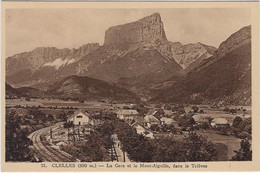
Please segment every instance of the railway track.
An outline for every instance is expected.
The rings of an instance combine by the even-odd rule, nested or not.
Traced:
[[[33,142],[33,147],[35,150],[38,157],[42,160],[48,162],[73,162],[77,161],[77,159],[68,154],[63,151],[56,149],[50,146],[50,144],[46,141],[41,140],[41,137],[46,134],[49,130],[49,127],[41,129],[40,129],[36,131],[29,135],[29,137]]]

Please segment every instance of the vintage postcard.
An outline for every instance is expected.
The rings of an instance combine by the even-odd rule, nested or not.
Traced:
[[[259,171],[259,23],[259,2],[45,2],[2,2],[2,129],[2,171],[14,172],[21,171],[57,171],[71,171],[75,172],[88,171],[132,171],[198,171]]]

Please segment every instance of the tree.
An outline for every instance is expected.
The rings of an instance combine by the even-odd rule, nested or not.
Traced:
[[[247,109],[246,108],[242,108],[244,109],[242,110],[245,115],[247,113]]]
[[[48,122],[49,121],[53,121],[54,120],[54,116],[52,114],[48,114],[47,117]]]
[[[228,111],[232,114],[236,114],[237,112],[237,110],[235,109],[230,109],[230,111]]]
[[[63,111],[60,113],[59,114],[57,117],[60,121],[66,121],[67,120],[67,116],[66,115]]]
[[[164,107],[164,109],[169,110],[173,109],[172,108],[169,104],[165,104]]]
[[[185,152],[183,147],[182,142],[175,140],[171,138],[164,138],[160,139],[157,139],[153,141],[155,150],[152,158],[152,162],[182,162],[186,160],[185,157]]]
[[[186,128],[191,127],[196,123],[194,119],[190,116],[185,115],[181,117],[178,119],[178,125],[184,129],[188,129]]]
[[[127,110],[131,109],[131,108],[127,106],[123,106],[123,109],[127,109]]]
[[[205,113],[204,110],[201,109],[199,112],[199,113],[204,114]]]
[[[201,128],[204,129],[208,129],[209,128],[209,124],[207,122],[203,122],[201,125]]]
[[[225,113],[229,113],[230,109],[231,108],[225,107],[225,109],[223,110]]]
[[[158,125],[159,124],[152,124],[150,128],[153,132],[154,131],[158,132],[160,129]]]
[[[34,115],[34,117],[36,120],[40,120],[44,122],[46,121],[46,114],[42,112],[37,108],[32,108],[30,111],[30,115]]]
[[[31,97],[30,96],[26,96],[25,100],[28,101],[32,100],[31,99]]]
[[[217,153],[215,148],[213,144],[206,139],[201,136],[199,136],[194,132],[190,132],[188,137],[185,138],[183,146],[185,150],[185,153],[186,161],[212,161],[216,160],[217,156]]]
[[[14,112],[11,113],[6,115],[6,161],[31,161],[32,157],[32,155],[29,149],[29,146],[32,145],[32,141],[28,138],[27,137],[25,132],[21,129],[19,124],[17,120],[19,119],[18,115]]]
[[[237,150],[233,151],[236,153],[235,156],[233,156],[231,160],[234,161],[251,161],[252,159],[252,154],[251,145],[248,140],[242,140],[240,144],[240,148],[237,152]]]
[[[237,118],[236,116],[234,120],[233,121],[233,126],[234,128],[238,128],[240,123],[244,122],[243,121],[242,118],[237,116]]]
[[[194,113],[197,113],[199,109],[197,106],[192,106],[192,109]]]
[[[80,98],[78,99],[79,103],[84,103],[84,99],[82,98]]]
[[[160,119],[163,115],[164,117],[165,113],[163,109],[158,109],[156,113],[155,112],[154,117],[157,117],[155,118]]]

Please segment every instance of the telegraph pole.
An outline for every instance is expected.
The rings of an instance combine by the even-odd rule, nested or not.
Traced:
[[[80,123],[79,121],[78,130],[78,134],[79,140],[80,142]]]
[[[50,139],[52,143],[52,128],[50,126]]]

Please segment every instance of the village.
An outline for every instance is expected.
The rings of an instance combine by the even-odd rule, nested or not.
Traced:
[[[105,109],[101,102],[94,107],[76,109],[70,112],[70,115],[66,115],[64,121],[58,122],[53,126],[46,129],[42,136],[43,140],[48,142],[51,147],[64,151],[75,157],[80,156],[72,152],[71,146],[76,146],[85,142],[87,143],[98,133],[111,139],[105,139],[107,143],[112,142],[105,147],[107,156],[100,158],[108,161],[130,162],[131,160],[123,147],[123,143],[119,139],[115,129],[111,134],[108,129],[101,129],[106,126],[120,126],[125,125],[131,129],[136,131],[138,135],[142,136],[148,140],[160,140],[165,139],[182,140],[189,135],[190,132],[195,132],[214,144],[218,150],[222,152],[217,160],[228,160],[232,158],[235,150],[239,150],[241,139],[249,139],[251,142],[251,112],[250,108],[240,107],[222,107],[199,105],[187,105],[151,104],[141,105],[126,103],[128,104],[112,104]]]

